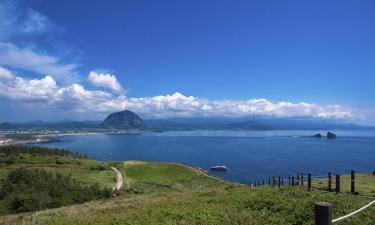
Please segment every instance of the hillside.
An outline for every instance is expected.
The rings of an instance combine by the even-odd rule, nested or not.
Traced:
[[[102,124],[102,126],[106,128],[129,129],[139,129],[143,127],[144,126],[143,121],[138,115],[133,112],[128,110],[123,110],[125,111],[117,112],[113,113],[106,117]]]
[[[198,170],[172,163],[162,163],[130,161],[109,163],[125,173],[126,186],[119,197],[112,199],[94,201],[80,205],[48,210],[37,213],[29,213],[17,215],[11,215],[0,218],[0,224],[110,224],[224,224],[272,224],[276,225],[285,224],[313,224],[313,206],[316,201],[330,201],[333,205],[333,217],[336,218],[353,211],[367,203],[369,199],[317,192],[307,192],[305,188],[300,186],[280,188],[260,187],[254,188],[246,186],[240,186],[213,178],[208,177]],[[340,223],[346,225],[372,225],[375,220],[375,208],[371,207],[359,215]]]

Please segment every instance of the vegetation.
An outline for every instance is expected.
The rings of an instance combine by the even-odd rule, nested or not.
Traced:
[[[226,182],[219,181],[208,177],[200,171],[191,169],[185,166],[174,163],[162,163],[150,162],[128,161],[123,163],[121,168],[126,177],[126,186],[130,192],[143,193],[150,193],[175,191],[179,192],[195,190],[196,191],[224,185]]]
[[[74,154],[63,153],[58,150],[52,151],[30,147],[18,148],[13,147],[14,151],[1,149],[0,156],[0,214],[25,212],[70,205],[80,203],[84,204],[47,210],[36,213],[16,214],[0,217],[0,224],[120,224],[276,224],[313,224],[313,206],[316,201],[327,201],[333,203],[333,214],[334,218],[350,213],[368,203],[369,199],[313,191],[308,193],[305,188],[300,186],[280,188],[260,187],[254,188],[246,186],[241,186],[207,176],[202,171],[173,163],[161,163],[141,161],[114,162],[104,163],[79,157]],[[340,223],[340,225],[372,225],[375,220],[375,208],[371,207],[360,214]],[[113,199],[106,198],[111,194],[109,189],[114,183],[114,175],[109,166],[114,166],[123,172],[125,185],[119,196]],[[359,193],[373,193],[374,187],[372,182],[374,175],[370,174],[361,175],[357,174],[357,179],[367,186],[358,186]],[[342,176],[343,183],[341,188],[346,189],[347,176]]]
[[[81,203],[95,199],[109,197],[111,194],[111,190],[100,188],[99,185],[93,185],[88,187],[82,186],[75,180],[71,177],[52,173],[39,169],[31,169],[20,168],[11,172],[6,179],[0,181],[0,215],[4,214],[26,212],[59,207],[66,205]]]
[[[280,188],[260,187],[254,188],[246,186],[240,186],[208,177],[197,170],[188,168],[174,163],[162,163],[131,161],[129,162],[114,162],[110,164],[122,170],[126,173],[127,188],[122,195],[114,199],[99,200],[79,205],[44,211],[37,214],[27,214],[7,216],[0,218],[0,224],[52,224],[56,225],[67,224],[130,224],[134,225],[141,224],[256,224],[262,225],[267,224],[313,224],[313,206],[316,201],[327,201],[333,204],[333,218],[347,214],[365,205],[369,200],[365,199],[327,193],[315,192],[307,192],[305,188],[300,186]],[[340,225],[372,225],[375,220],[375,208],[371,207],[359,214],[340,223]]]
[[[114,174],[107,164],[93,160],[76,158],[51,155],[16,154],[8,154],[0,153],[0,178],[6,178],[9,173],[14,170],[19,168],[40,169],[53,173],[58,173],[66,176],[70,176],[82,185],[87,186],[95,184],[98,184],[102,187],[112,187],[115,181]]]
[[[373,173],[366,173],[368,174],[363,173],[365,174],[356,174],[355,177],[355,191],[360,195],[375,197],[375,174]],[[350,193],[351,181],[350,174],[345,174],[347,175],[341,175],[341,179],[340,183],[341,192],[346,193]],[[326,177],[325,179],[321,179],[315,180],[312,181],[312,187],[323,190],[328,190],[328,181]],[[332,175],[332,189],[334,189],[336,184],[334,175],[333,177]]]
[[[40,155],[52,155],[68,157],[79,158],[87,158],[86,154],[75,151],[68,150],[55,148],[51,148],[35,146],[12,145],[11,145],[7,145],[3,146],[0,146],[0,153],[3,153],[8,155],[13,154],[19,154],[24,153]]]
[[[2,146],[0,149],[0,215],[6,214],[40,210],[42,209],[51,208],[80,203],[101,198],[109,197],[111,193],[111,188],[115,181],[114,173],[107,164],[93,160],[86,159],[85,155],[75,152],[67,150],[42,148],[43,147],[17,146]]]

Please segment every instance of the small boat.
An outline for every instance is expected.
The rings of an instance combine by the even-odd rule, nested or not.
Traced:
[[[227,171],[228,170],[226,166],[213,166],[212,168],[211,166],[211,170],[222,171]]]

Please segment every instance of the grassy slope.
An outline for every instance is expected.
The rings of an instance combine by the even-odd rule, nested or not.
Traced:
[[[155,163],[130,161],[125,163],[119,162],[111,163],[126,173],[127,189],[119,198],[91,202],[86,204],[20,215],[13,215],[0,218],[1,224],[136,224],[267,224],[312,224],[313,206],[314,202],[323,200],[333,203],[334,218],[344,215],[366,204],[369,200],[340,195],[315,192],[308,192],[302,187],[285,188],[281,189],[266,187],[251,188],[239,186],[206,177],[199,172],[173,163]],[[359,215],[341,223],[347,225],[374,224],[375,218],[375,207],[371,207]]]
[[[113,171],[106,165],[100,162],[93,160],[73,158],[49,155],[43,155],[21,154],[11,156],[7,156],[3,154],[0,154],[0,179],[6,177],[9,172],[17,168],[23,167],[28,168],[42,168],[48,171],[53,172],[57,172],[66,175],[70,175],[84,185],[89,185],[93,184],[98,183],[104,186],[112,187],[114,185],[115,179]],[[105,170],[98,170],[102,166]],[[13,163],[9,163],[10,160]]]
[[[367,174],[356,174],[355,180],[356,180],[355,184],[355,188],[357,192],[361,195],[375,197],[375,175],[369,173]],[[350,193],[351,182],[350,175],[341,175],[341,192],[346,193]],[[328,190],[328,181],[327,179],[321,180],[313,180],[312,185],[315,188],[326,190]],[[336,185],[335,178],[336,177],[332,176],[332,188],[334,191]]]

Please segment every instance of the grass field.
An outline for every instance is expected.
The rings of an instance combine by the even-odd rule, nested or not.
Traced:
[[[356,174],[355,177],[355,190],[359,195],[366,196],[375,197],[375,175],[370,173],[366,173],[368,174]],[[347,174],[345,175],[341,175],[341,181],[340,188],[342,193],[350,193],[351,182],[350,175],[351,174]],[[313,180],[312,183],[312,187],[315,188],[324,190],[328,190],[328,180],[326,179],[322,179],[320,180]],[[336,177],[332,176],[332,184],[331,186],[333,191],[335,190],[336,184],[335,178]]]
[[[97,183],[103,186],[110,187],[114,186],[115,180],[114,173],[109,166],[103,163],[93,160],[58,156],[48,155],[19,154],[15,155],[10,155],[0,154],[0,179],[5,178],[9,172],[17,168],[23,167],[26,168],[41,168],[48,171],[65,175],[70,175],[83,185],[91,185]]]
[[[125,172],[126,188],[118,198],[90,202],[85,204],[48,210],[36,213],[30,213],[18,215],[11,215],[0,218],[0,224],[52,224],[56,225],[67,224],[140,224],[161,224],[165,225],[172,224],[257,224],[261,225],[272,224],[313,224],[313,206],[316,201],[330,201],[333,205],[333,218],[347,214],[365,205],[369,200],[336,194],[315,192],[307,192],[304,187],[287,187],[279,189],[268,187],[259,187],[255,188],[240,186],[207,177],[200,172],[177,164],[134,161],[128,162],[113,162],[109,164],[118,168]],[[375,207],[371,207],[360,214],[338,224],[341,225],[373,225],[375,220]]]

